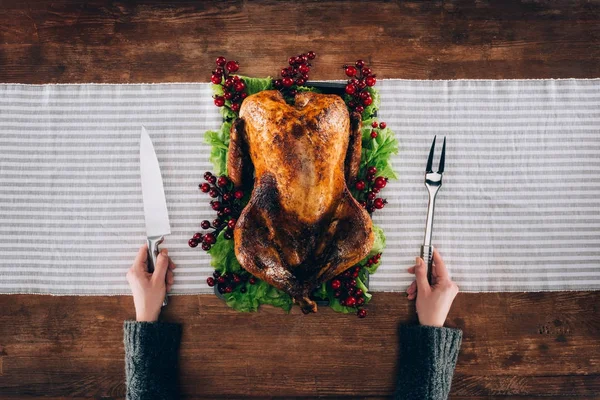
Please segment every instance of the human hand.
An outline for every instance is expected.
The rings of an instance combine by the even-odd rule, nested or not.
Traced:
[[[173,271],[176,266],[168,256],[168,249],[162,249],[157,258],[154,272],[150,274],[147,270],[147,245],[143,245],[139,250],[134,262],[127,273],[127,278],[133,295],[137,321],[153,322],[157,321],[159,316],[166,293],[170,291],[174,281],[174,276]]]
[[[438,251],[434,249],[432,271],[432,284],[430,285],[427,279],[427,266],[421,257],[416,257],[416,265],[409,268],[408,273],[415,274],[416,280],[407,288],[408,299],[412,300],[416,298],[416,309],[420,325],[425,325],[437,327],[442,327],[448,314],[453,301],[459,290],[458,286],[451,280],[443,260]]]

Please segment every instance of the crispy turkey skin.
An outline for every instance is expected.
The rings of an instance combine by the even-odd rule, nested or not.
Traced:
[[[239,117],[232,126],[227,164],[228,174],[236,187],[248,190],[253,185],[250,200],[240,215],[234,230],[235,254],[243,268],[260,279],[290,294],[300,305],[305,312],[316,312],[317,306],[309,295],[321,284],[351,267],[366,256],[372,247],[374,239],[370,217],[351,195],[347,186],[353,184],[358,172],[361,152],[361,123],[359,114],[350,116],[343,101],[339,96],[317,94],[309,92],[297,94],[293,106],[287,104],[279,91],[263,91],[245,99],[241,107]]]

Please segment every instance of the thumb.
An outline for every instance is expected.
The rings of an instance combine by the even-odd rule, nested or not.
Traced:
[[[416,259],[415,275],[418,291],[423,292],[430,290],[430,286],[427,277],[427,267],[424,262],[422,258],[418,257]]]
[[[165,280],[166,273],[168,269],[168,260],[169,262],[168,253],[168,249],[163,249],[158,256],[154,271],[152,275],[152,281],[156,283],[157,282],[164,282]]]

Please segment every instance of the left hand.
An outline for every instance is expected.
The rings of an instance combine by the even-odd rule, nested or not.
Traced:
[[[132,290],[136,312],[136,321],[153,322],[157,321],[159,316],[166,293],[170,291],[174,281],[174,276],[173,271],[176,266],[168,256],[168,249],[162,249],[157,258],[154,272],[150,274],[147,270],[147,245],[143,245],[139,250],[135,260],[127,273],[127,279]]]

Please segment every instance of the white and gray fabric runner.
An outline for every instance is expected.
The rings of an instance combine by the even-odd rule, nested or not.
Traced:
[[[383,97],[379,118],[395,131],[401,148],[393,163],[400,177],[382,192],[390,204],[375,214],[375,222],[384,228],[388,243],[378,272],[371,277],[370,288],[380,291],[403,291],[412,280],[406,269],[413,264],[423,237],[427,200],[423,179],[428,150],[435,134],[447,136],[446,172],[436,207],[433,242],[443,255],[454,279],[463,291],[600,290],[600,80],[421,81],[387,80],[377,83]],[[124,276],[145,235],[139,171],[140,125],[144,125],[152,138],[161,166],[173,234],[164,242],[178,266],[174,294],[210,293],[204,281],[211,272],[208,255],[187,245],[188,238],[197,230],[202,219],[214,217],[206,197],[196,189],[205,170],[212,170],[203,132],[220,127],[220,117],[207,84],[89,85],[0,85],[0,293],[31,293],[101,295],[130,293]]]

